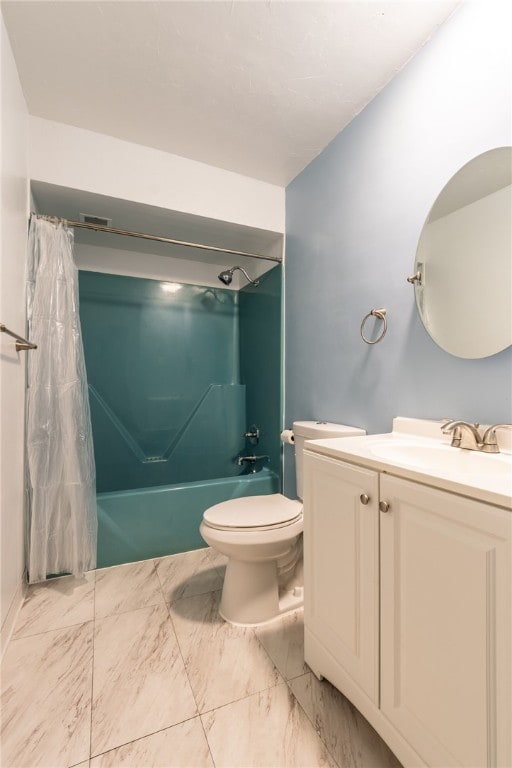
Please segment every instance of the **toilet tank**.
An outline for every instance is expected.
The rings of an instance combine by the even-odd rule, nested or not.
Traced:
[[[304,441],[312,439],[324,439],[334,437],[344,437],[365,435],[366,431],[360,428],[328,422],[302,421],[295,421],[293,425],[295,452],[297,493],[298,498],[302,500],[303,458]]]

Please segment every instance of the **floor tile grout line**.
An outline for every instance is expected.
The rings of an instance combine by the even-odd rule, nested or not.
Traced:
[[[276,687],[276,686],[287,683],[286,678],[281,673],[266,650],[257,637],[254,627],[246,627],[242,629],[249,630],[255,637],[259,646],[263,649],[277,673],[278,678],[274,684],[260,689],[249,694],[241,696],[223,704],[202,711],[198,708],[199,715],[207,714],[213,711],[245,699]],[[174,624],[170,610],[172,604],[167,604],[169,614],[181,653],[181,645]],[[202,595],[192,595],[179,600],[186,600],[193,599]],[[189,683],[190,681],[186,664],[182,653],[183,660]],[[209,591],[212,593],[222,591],[217,589]],[[196,698],[191,685],[191,687],[197,707]],[[228,623],[223,620],[222,624]]]
[[[148,559],[141,561],[108,567],[100,570],[102,571],[101,575],[108,573],[110,569],[114,569],[133,566],[143,564],[151,564],[152,568],[152,571],[150,575],[155,575],[157,578],[157,582],[162,599],[157,602],[145,602],[143,606],[123,608],[120,609],[116,607],[115,610],[107,612],[105,615],[97,616],[98,619],[103,619],[108,618],[111,616],[119,616],[142,608],[153,607],[165,603],[165,597],[156,567],[156,559],[152,558],[148,558]]]
[[[169,618],[176,640],[180,656],[190,689],[192,694],[200,724],[203,731],[211,760],[214,767],[215,768],[215,762],[211,748],[199,710],[198,702],[193,688],[191,682],[187,667],[177,632],[175,627],[170,608],[170,604],[166,604]],[[156,569],[159,580],[158,570]],[[163,593],[163,586],[162,591]],[[165,600],[165,593],[164,598]]]
[[[284,682],[288,682],[288,680],[282,672],[278,668],[267,649],[263,644],[258,636],[257,632],[255,628],[252,629],[253,633],[256,640],[258,644],[266,654],[270,661],[277,670],[279,674],[282,678]]]
[[[62,631],[70,629],[74,627],[78,627],[92,622],[94,618],[90,618],[90,619],[79,621],[72,624],[61,626],[43,630],[39,632],[35,632],[32,634],[22,635],[15,637],[10,637],[9,643],[24,640],[30,638],[34,638],[51,632],[55,632]]]
[[[286,684],[286,680],[281,675],[279,671],[271,659],[270,660],[277,672],[279,679],[273,686],[269,686],[246,696],[239,697],[218,707],[214,707],[204,711],[200,711],[195,693],[191,683],[187,667],[177,632],[175,627],[170,608],[172,604],[166,602],[169,616],[175,635],[187,678],[196,706],[198,714],[208,747],[213,766],[215,767],[215,762],[209,739],[206,733],[203,721],[203,716],[230,704],[240,701],[253,695],[260,694],[264,691],[275,687],[280,684]],[[191,595],[187,597],[178,598],[181,600],[191,599],[201,595]],[[201,594],[220,592],[217,588]],[[255,631],[251,627],[251,632],[255,637]],[[256,638],[259,645],[262,647],[258,639]]]
[[[134,613],[152,608],[164,606],[167,612],[167,617],[174,635],[184,672],[194,701],[196,712],[194,717],[199,717],[200,714],[196,699],[190,680],[179,641],[170,611],[170,605],[166,602],[162,579],[160,578],[155,557],[150,559],[152,566],[152,571],[156,576],[163,601],[152,605],[144,605],[144,606],[117,613],[113,613],[103,617],[96,615],[96,601],[94,604],[94,629],[96,625],[96,621],[102,621],[124,613]],[[98,755],[93,755],[92,744],[92,729],[93,709],[91,705],[91,728],[89,760]],[[167,726],[154,732],[155,733],[173,726]],[[105,751],[106,752],[118,748],[117,746]],[[94,690],[94,669],[93,671],[93,692]],[[182,722],[194,718],[185,718]],[[144,738],[150,734],[146,734],[139,738]],[[174,725],[180,724],[176,722]]]
[[[125,742],[116,746],[93,755],[92,750],[88,759],[90,761],[128,745],[133,744],[192,720],[199,719],[205,737],[212,763],[215,768],[215,762],[208,737],[206,733],[203,718],[209,714],[223,708],[260,694],[279,685],[286,685],[290,693],[311,724],[318,737],[336,766],[340,767],[338,762],[325,742],[320,735],[313,722],[304,709],[289,686],[288,681],[284,680],[270,687],[239,698],[201,713],[199,712],[190,718],[186,718],[170,725],[157,730],[133,740]],[[311,673],[304,673],[304,676]]]
[[[306,711],[297,698],[290,685],[291,681],[296,680],[309,674],[313,674],[309,667],[308,670],[298,675],[294,675],[293,677],[287,677],[283,674],[282,676],[290,693],[304,713],[307,718],[330,756],[338,767],[339,768],[339,764],[332,753],[325,741],[320,734],[313,721],[308,715]],[[267,654],[272,662],[274,663],[270,654],[257,635],[255,630],[256,638]],[[305,666],[305,661],[303,663]]]
[[[298,699],[293,691],[290,686],[290,681],[285,681],[291,694],[306,717],[311,724],[313,728],[319,739],[325,748],[327,752],[334,762],[337,767],[341,768],[338,761],[332,753],[326,742],[322,737],[314,722],[309,715]],[[313,675],[313,672],[310,671],[299,677],[304,677],[307,675]],[[291,678],[295,680],[299,678]]]
[[[95,616],[95,621],[99,621],[99,622],[108,620],[118,616],[122,616],[128,613],[133,613],[140,612],[145,610],[154,609],[160,607],[166,607],[167,605],[164,600],[163,602],[144,604],[144,605],[129,609],[125,611],[110,613],[105,615]]]
[[[133,741],[138,741],[149,736],[172,727],[181,723],[198,717],[199,713],[195,699],[188,677],[176,634],[169,612],[168,605],[164,602],[155,605],[143,606],[123,613],[137,613],[161,608],[165,609],[166,614],[165,619],[168,620],[177,645],[181,661],[194,702],[196,710],[195,714],[191,717],[185,717],[177,722],[166,725],[150,733],[142,735],[132,740],[119,745],[113,746],[96,754],[93,753],[92,744],[92,721],[91,724],[91,743],[89,761],[97,757],[101,754],[112,751],[125,744],[129,744]],[[99,622],[109,621],[119,614],[113,614],[103,617],[98,617]],[[91,722],[94,713],[91,710]]]
[[[26,634],[17,634],[16,628],[19,622],[22,611],[28,604],[31,598],[29,593],[39,589],[47,589],[49,584],[58,582],[62,579],[74,579],[75,577],[69,574],[57,577],[33,584],[27,584],[27,589],[17,613],[16,620],[13,627],[12,632],[6,647],[4,649],[3,656],[11,642],[48,633],[52,631],[56,631],[82,625],[88,623],[91,619],[73,622],[62,626],[45,629],[38,631],[29,632]],[[95,581],[95,571],[87,571],[85,575],[94,574],[94,583]]]
[[[176,641],[178,649],[185,673],[187,680],[189,686],[192,694],[196,709],[197,715],[200,715],[197,699],[192,686],[188,672],[187,667],[179,639],[170,610],[170,605],[166,605],[168,616]]]
[[[187,679],[195,704],[198,717],[200,714],[197,700],[193,689],[185,660],[176,628],[172,616],[170,608],[172,604],[165,599],[165,594],[162,582],[155,563],[155,568],[161,587],[168,615],[176,641]],[[180,599],[189,599],[181,597]],[[216,590],[209,590],[212,592]],[[195,595],[190,597],[197,597]]]
[[[200,719],[200,715],[198,713],[193,716],[179,721],[171,725],[165,726],[135,739],[128,741],[92,755],[87,759],[92,760],[131,744],[134,744],[143,740],[149,738],[165,731],[173,729],[173,728],[195,719]]]
[[[259,647],[262,649],[274,667],[278,672],[280,677],[286,682],[287,678],[281,673],[266,647],[263,644],[258,636],[256,627],[250,627],[254,638]]]
[[[178,557],[181,555],[188,554],[192,552],[201,551],[200,549],[198,550],[191,550],[187,552],[177,553],[173,555],[166,555],[155,557],[149,557],[138,560],[121,563],[112,564],[112,565],[94,569],[94,572],[99,574],[101,573],[110,571],[118,568],[120,569],[129,566],[134,566],[150,562],[156,563],[165,560],[169,558]],[[203,549],[208,549],[208,547],[204,547]]]
[[[157,567],[155,565],[156,574],[159,581],[164,601],[167,607],[173,605],[181,600],[186,599],[192,598],[211,593],[212,592],[220,591],[220,588],[218,587],[207,589],[203,591],[191,594],[184,594],[172,600],[167,598],[162,579],[160,575]],[[189,579],[196,575],[197,575],[197,571],[189,577]],[[180,555],[175,555],[171,557],[177,557]]]
[[[207,744],[210,757],[212,762],[213,768],[215,768],[216,765],[211,746],[210,742],[207,735],[203,721],[203,718],[201,714],[199,716],[199,721]]]
[[[313,672],[312,671],[309,667],[304,669],[301,673],[297,674],[295,674],[287,678],[286,677],[286,682],[291,682],[298,679],[311,672]]]
[[[328,753],[333,760],[335,764],[339,768],[339,764],[324,740],[321,736],[314,723],[308,715],[306,711],[297,698],[291,688],[290,683],[292,680],[296,680],[301,677],[304,677],[308,674],[313,674],[310,670],[298,675],[288,678],[278,670],[280,675],[287,687],[289,692],[302,710]],[[252,629],[257,641],[266,653],[270,660],[274,665],[277,668],[269,652],[260,639],[257,634],[256,629]]]
[[[166,600],[165,601],[168,606],[175,605],[182,600],[186,600],[191,599],[203,596],[212,593],[216,592],[220,592],[222,590],[217,587],[216,588],[210,589],[204,591],[186,595],[181,596],[172,601]]]
[[[135,565],[151,561],[158,580],[159,585],[163,598],[163,602],[170,605],[185,597],[191,597],[197,595],[189,595],[180,597],[175,600],[169,601],[166,599],[163,584],[158,572],[157,563],[169,557],[178,558],[184,554],[189,554],[192,552],[202,552],[211,548],[207,547],[198,550],[155,558],[149,558],[144,560],[120,564],[86,572],[92,575],[94,580],[93,599],[93,618],[99,618],[100,619],[129,612],[133,610],[139,610],[136,608],[129,608],[125,610],[115,611],[104,616],[100,616],[96,617],[96,576],[116,568],[121,568]],[[49,632],[81,625],[93,619],[88,619],[84,621],[77,621],[57,627],[26,633],[28,634],[16,635],[15,630],[9,641],[12,641],[35,636]],[[56,582],[62,579],[74,578],[68,574],[51,580],[52,582]],[[27,593],[24,598],[20,610],[27,604],[29,597]],[[207,590],[196,594],[206,594],[212,591],[218,591],[219,587],[211,590]],[[218,568],[214,564],[213,569],[218,572],[222,565]],[[142,607],[151,607],[147,604]]]
[[[160,583],[166,604],[171,605],[179,601],[179,600],[206,594],[215,591],[219,591],[222,589],[222,585],[218,585],[213,588],[205,588],[198,592],[194,592],[191,594],[184,593],[173,599],[167,599],[162,578],[160,578],[158,566],[158,562],[166,558],[157,558],[159,559],[154,559],[155,567]],[[222,583],[223,579],[223,573],[213,564],[209,564],[208,568],[196,571],[188,575],[187,579],[187,583],[196,576],[207,570],[213,570]],[[198,550],[194,550],[184,553],[179,553],[168,557],[178,558],[182,555],[189,555],[196,552],[203,553],[206,551],[213,552],[209,546]]]
[[[281,685],[287,685],[287,681],[281,678],[274,684],[245,695],[241,696],[223,704],[200,711],[199,714],[201,717],[209,714],[217,710],[222,709],[231,705],[245,700],[254,696],[257,696],[267,691],[269,691]]]
[[[256,629],[253,629],[257,641],[262,649],[264,650],[268,657],[271,662],[277,670],[283,681],[287,683],[292,680],[296,679],[304,675],[309,669],[291,677],[287,677],[277,666],[268,650],[262,642],[258,636]]]
[[[153,608],[163,604],[165,601],[161,602],[152,602],[146,603],[142,606],[140,606],[133,608],[129,608],[125,610],[116,611],[103,615],[99,615],[95,617],[99,620],[107,619],[116,616],[121,616],[127,613],[131,613],[135,611],[142,610],[148,608]]]

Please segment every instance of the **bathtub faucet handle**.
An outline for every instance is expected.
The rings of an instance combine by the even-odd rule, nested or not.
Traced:
[[[258,444],[260,436],[260,432],[259,428],[255,425],[251,425],[248,430],[244,433],[244,437],[249,440],[251,444],[256,445]]]

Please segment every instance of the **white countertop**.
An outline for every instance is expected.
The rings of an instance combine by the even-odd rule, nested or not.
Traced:
[[[499,454],[483,454],[479,452],[450,447],[450,438],[442,434],[440,422],[397,417],[393,422],[393,431],[389,433],[354,437],[307,440],[304,449],[317,453],[418,482],[512,510],[512,456],[508,451],[510,444],[508,436],[501,442],[506,450]],[[415,460],[414,451],[415,446],[421,446],[428,452],[433,449],[438,452],[441,459],[434,467]],[[389,451],[395,454],[392,459],[385,457],[386,449],[391,445],[399,451]],[[452,459],[456,459],[457,467],[443,465],[443,456],[447,459],[446,463],[450,464]],[[500,471],[493,473],[493,467]],[[406,456],[409,447],[410,457]],[[452,454],[455,450],[459,455]]]

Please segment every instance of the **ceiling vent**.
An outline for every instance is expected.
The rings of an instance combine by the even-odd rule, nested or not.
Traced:
[[[107,227],[111,227],[112,223],[112,219],[99,216],[95,215],[80,213],[79,218],[80,221],[88,224],[102,226]]]

